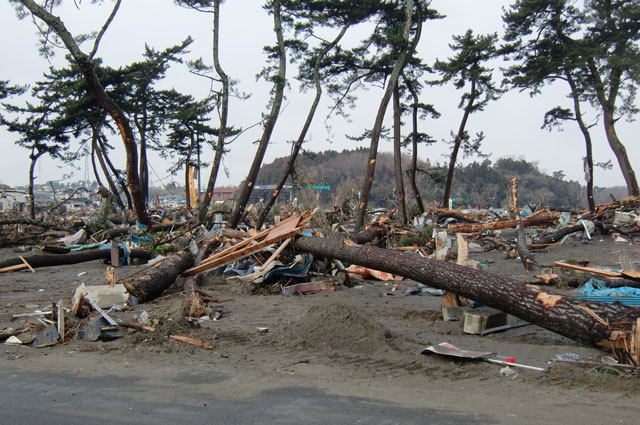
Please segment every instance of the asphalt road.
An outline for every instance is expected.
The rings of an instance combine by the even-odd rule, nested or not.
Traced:
[[[138,380],[112,376],[95,378],[16,371],[3,371],[0,375],[0,405],[2,405],[0,423],[13,425],[56,424],[72,425],[113,424],[345,424],[440,424],[444,425],[483,424],[495,423],[490,418],[473,415],[464,415],[430,409],[408,409],[362,398],[333,396],[313,389],[299,388],[282,388],[264,391],[251,398],[224,400],[224,383],[220,383],[220,395],[184,390],[189,386],[181,382],[179,393],[174,386],[148,388]]]

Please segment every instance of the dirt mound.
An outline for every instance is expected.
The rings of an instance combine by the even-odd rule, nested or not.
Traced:
[[[284,334],[290,344],[329,351],[336,351],[370,355],[396,349],[398,337],[378,322],[360,313],[354,307],[333,303],[312,307],[308,312],[299,322],[292,324],[285,330]]]

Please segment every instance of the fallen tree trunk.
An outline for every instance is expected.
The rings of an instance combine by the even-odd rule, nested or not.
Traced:
[[[374,240],[384,238],[387,234],[387,229],[384,227],[375,225],[370,227],[365,230],[360,232],[347,235],[348,239],[358,244],[363,244],[374,241]]]
[[[553,244],[558,242],[564,237],[573,233],[586,230],[582,224],[575,224],[573,225],[566,226],[536,241],[536,245],[544,245]]]
[[[104,231],[100,237],[101,240],[110,240],[121,236],[126,235],[135,231],[133,227],[127,226],[117,227]],[[153,224],[150,228],[150,232],[155,232],[175,230],[184,227],[186,224],[186,222],[179,222],[181,223],[163,224]]]
[[[32,255],[23,257],[29,264],[33,268],[57,266],[75,264],[96,260],[101,260],[111,259],[111,250],[105,249],[93,249],[90,250],[75,252],[67,254],[51,255]],[[130,258],[149,259],[151,255],[148,251],[144,250],[135,249],[128,252]],[[20,258],[13,258],[0,262],[0,268],[10,267],[15,265],[24,264]],[[123,249],[120,249],[120,256],[124,255]]]
[[[473,233],[486,230],[494,230],[510,228],[515,228],[517,224],[517,220],[505,220],[501,221],[474,224],[462,223],[449,225],[448,229],[454,232],[469,233]],[[557,221],[557,216],[547,211],[542,211],[533,215],[523,219],[523,224],[525,227],[538,226],[547,226],[554,225]]]
[[[4,219],[0,220],[0,226],[7,225],[29,225],[39,227],[46,229],[52,229],[68,231],[74,230],[69,227],[70,226],[65,226],[58,223],[49,223],[31,219],[27,218],[20,217],[18,218],[14,218]]]
[[[294,247],[300,251],[324,256],[403,276],[435,288],[439,288],[487,305],[548,329],[579,342],[611,350],[628,361],[630,355],[636,364],[640,363],[639,353],[640,349],[640,309],[626,306],[583,301],[549,291],[508,278],[449,263],[436,261],[410,253],[393,251],[367,246],[347,246],[339,239],[330,239],[315,237],[298,237]]]
[[[137,297],[139,303],[144,303],[152,300],[156,298],[172,285],[180,274],[191,267],[194,260],[192,254],[187,250],[179,254],[173,255],[168,257],[156,267],[148,269],[143,273],[122,282],[129,293]]]
[[[437,220],[438,222],[444,219],[449,218],[454,218],[457,220],[462,221],[468,223],[478,223],[478,220],[472,215],[463,213],[458,211],[445,209],[431,209],[430,212],[437,212]]]

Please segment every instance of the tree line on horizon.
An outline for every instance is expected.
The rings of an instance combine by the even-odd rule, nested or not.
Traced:
[[[235,227],[242,221],[247,204],[262,173],[262,163],[278,120],[287,84],[295,79],[302,88],[315,90],[315,96],[289,155],[270,182],[278,186],[260,212],[257,226],[261,226],[288,180],[299,175],[296,164],[323,95],[330,98],[332,114],[346,117],[358,103],[358,93],[372,86],[384,88],[373,122],[354,139],[371,141],[366,158],[353,180],[358,189],[356,227],[363,225],[368,205],[378,197],[380,174],[388,175],[377,149],[382,138],[393,142],[392,193],[400,222],[408,222],[408,192],[418,212],[423,212],[425,193],[445,208],[464,186],[468,197],[485,189],[481,182],[492,169],[508,165],[502,159],[492,166],[484,161],[461,169],[456,166],[460,155],[481,154],[483,133],[469,134],[466,124],[510,89],[537,95],[554,83],[562,83],[572,108],[554,107],[544,115],[544,127],[552,129],[573,121],[584,138],[585,197],[590,210],[595,210],[593,167],[608,166],[593,159],[591,131],[596,124],[602,126],[626,183],[628,195],[640,195],[634,170],[615,126],[621,118],[633,119],[638,112],[635,96],[640,78],[640,0],[517,0],[503,10],[504,37],[465,30],[451,39],[451,57],[426,64],[415,52],[425,25],[436,19],[446,19],[425,0],[267,0],[262,6],[273,18],[274,44],[264,47],[267,58],[260,77],[273,85],[266,113],[260,119],[262,130],[251,166],[238,194],[228,225]],[[220,61],[220,20],[224,18],[222,0],[174,0],[175,5],[210,15],[213,35],[212,63],[185,58],[191,38],[159,52],[150,40],[141,59],[116,69],[103,62],[98,54],[101,40],[120,9],[121,0],[99,2],[112,4],[108,20],[92,34],[72,34],[55,12],[60,0],[10,0],[21,18],[32,16],[41,37],[40,52],[46,56],[57,46],[65,46],[67,66],[50,69],[28,88],[0,79],[0,99],[4,99],[0,124],[16,135],[16,143],[27,149],[30,160],[29,185],[32,200],[35,163],[43,154],[73,163],[88,153],[98,186],[111,193],[118,206],[132,210],[139,221],[148,224],[149,178],[148,150],[155,149],[172,162],[171,172],[184,171],[186,187],[192,170],[211,164],[211,171],[196,212],[199,221],[205,220],[224,154],[229,150],[242,130],[229,123],[229,97],[239,93],[240,83],[226,73]],[[459,92],[460,123],[451,132],[449,159],[436,192],[418,183],[426,177],[419,158],[419,146],[436,142],[428,132],[427,118],[438,119],[437,105],[428,104],[428,86],[450,86]],[[185,62],[193,74],[209,79],[213,90],[200,98],[173,90],[159,88],[171,65]],[[108,139],[111,135],[119,135],[126,155],[126,168],[120,171],[108,157],[116,146]],[[369,35],[353,46],[343,43],[345,35],[356,28],[370,28]],[[586,122],[584,110],[598,111],[598,122]],[[382,126],[387,112],[393,117],[390,129]],[[205,146],[213,148],[213,158],[202,158]],[[475,187],[462,178],[468,173],[477,180]],[[499,70],[494,65],[501,57],[507,65]],[[403,135],[403,119],[408,120],[410,131]],[[403,159],[403,149],[412,152],[408,160]],[[320,34],[334,33],[332,37],[321,39]],[[524,166],[522,173],[536,174]]]

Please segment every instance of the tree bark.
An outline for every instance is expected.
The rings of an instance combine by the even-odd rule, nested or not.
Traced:
[[[445,262],[440,262],[411,253],[391,251],[369,246],[346,246],[341,240],[315,237],[297,237],[294,247],[301,251],[324,256],[359,265],[403,276],[435,288],[442,289],[508,313],[584,344],[610,349],[612,345],[619,347],[626,341],[629,347],[634,324],[640,316],[640,309],[623,305],[607,304],[583,301],[549,291],[508,278]],[[613,343],[610,339],[617,339]]]
[[[156,268],[150,268],[145,272],[123,282],[125,287],[129,293],[137,297],[139,303],[144,303],[153,300],[159,296],[174,283],[179,275],[193,265],[194,259],[190,252],[187,250],[179,254],[169,256]]]
[[[443,198],[441,204],[442,208],[448,208],[453,178],[454,176],[455,166],[460,147],[465,133],[465,128],[475,100],[476,94],[476,79],[471,79],[471,93],[463,115],[451,154],[444,191]]]
[[[394,142],[394,168],[396,195],[398,213],[398,217],[401,225],[405,225],[407,221],[406,203],[403,177],[402,164],[401,137],[401,118],[400,95],[398,82],[397,81],[393,91],[393,118],[394,134],[393,138]]]
[[[240,195],[235,205],[229,221],[229,226],[234,229],[240,222],[244,214],[246,206],[251,195],[254,186],[274,128],[280,112],[286,80],[286,54],[283,34],[281,22],[280,0],[273,0],[274,30],[276,34],[279,53],[279,63],[278,74],[275,78],[275,84],[271,110],[265,123],[263,133],[251,167],[246,179]]]
[[[406,65],[420,38],[422,26],[421,14],[419,4],[417,8],[418,14],[418,26],[413,41],[401,52],[388,80],[386,89],[379,106],[374,123],[369,150],[369,155],[366,173],[362,184],[359,203],[355,221],[355,226],[357,230],[363,228],[369,198],[375,174],[375,169],[377,158],[378,145],[382,129],[383,122],[387,107],[391,99],[393,90],[398,80],[399,75]],[[413,7],[413,0],[406,0],[407,19],[405,25],[405,31],[404,38],[408,41],[412,21]]]
[[[128,119],[120,107],[107,94],[101,84],[89,56],[81,51],[73,36],[67,29],[62,21],[32,0],[19,0],[32,14],[40,19],[58,35],[83,74],[86,82],[99,105],[110,115],[117,125],[126,151],[126,162],[128,186],[133,199],[133,209],[139,221],[145,224],[150,223],[142,193],[137,166],[137,148],[131,126]]]
[[[269,212],[276,200],[293,169],[297,157],[315,115],[316,110],[322,95],[322,88],[319,73],[319,68],[322,61],[325,56],[332,48],[336,46],[347,30],[349,26],[345,25],[336,38],[322,49],[318,55],[315,62],[313,73],[316,90],[316,94],[306,118],[305,122],[296,142],[294,144],[290,155],[276,187],[272,195],[265,205],[258,218],[256,227],[261,228]]]
[[[107,260],[111,258],[111,251],[107,249],[93,249],[89,250],[56,255],[39,255],[23,256],[32,268],[48,267],[75,264],[97,260]],[[129,252],[129,257],[133,258],[150,259],[150,253],[144,250],[134,249]],[[19,258],[13,258],[0,262],[0,268],[23,264]],[[124,254],[121,249],[120,255]]]
[[[380,239],[386,236],[388,232],[386,228],[381,226],[374,225],[365,230],[360,232],[347,235],[348,239],[358,244],[364,244],[375,240]]]
[[[213,23],[213,48],[212,52],[213,56],[214,67],[222,83],[222,90],[220,114],[220,123],[212,168],[209,177],[203,201],[198,210],[198,218],[200,222],[204,221],[212,198],[224,150],[228,119],[228,113],[230,82],[229,78],[221,66],[219,58],[219,34],[220,4],[221,0],[214,0]]]

